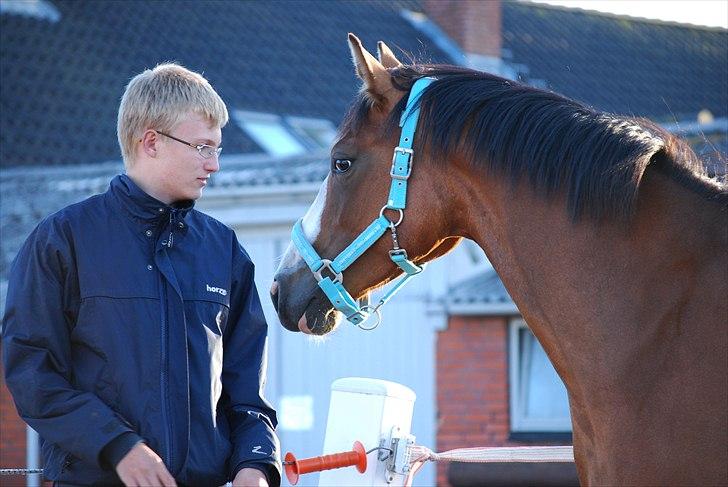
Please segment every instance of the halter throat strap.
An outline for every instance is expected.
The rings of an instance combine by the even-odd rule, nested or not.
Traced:
[[[431,78],[420,78],[412,85],[406,106],[400,119],[401,134],[398,146],[394,150],[390,172],[391,182],[387,203],[382,208],[378,217],[335,258],[331,260],[321,258],[304,234],[301,219],[294,226],[292,232],[292,241],[317,280],[318,284],[336,309],[344,314],[348,321],[365,329],[372,329],[378,325],[381,319],[379,308],[387,302],[415,275],[421,272],[424,267],[416,264],[408,258],[406,250],[399,247],[396,228],[403,220],[406,201],[408,180],[412,171],[414,159],[413,143],[420,112],[420,98],[423,92],[435,79]],[[392,233],[393,249],[389,251],[389,258],[405,273],[374,307],[359,302],[343,287],[343,272],[376,242],[388,229]],[[385,210],[399,211],[399,219],[395,222],[388,219],[384,214]],[[371,327],[362,326],[372,312],[377,314],[377,322]],[[331,274],[325,276],[324,272]]]

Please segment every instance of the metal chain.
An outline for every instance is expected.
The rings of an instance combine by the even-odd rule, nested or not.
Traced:
[[[393,250],[399,250],[400,248],[398,242],[398,238],[397,234],[396,227],[393,222],[390,222],[390,228],[392,236],[393,244]]]
[[[8,468],[2,468],[0,471],[0,475],[21,475],[42,474],[44,469],[24,469],[20,468],[16,469]]]

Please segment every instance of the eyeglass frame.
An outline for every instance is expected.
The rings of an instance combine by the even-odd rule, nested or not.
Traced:
[[[165,133],[155,129],[156,132],[169,138],[196,149],[200,155],[202,157],[206,159],[213,158],[211,157],[215,156],[219,157],[222,151],[222,147],[220,146],[216,148],[213,146],[206,144],[194,144],[190,142],[177,138],[171,135]],[[206,157],[202,152],[203,148],[207,148],[214,149],[214,153]]]

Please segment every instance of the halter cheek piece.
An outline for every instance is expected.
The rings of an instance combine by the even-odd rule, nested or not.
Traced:
[[[412,147],[420,110],[418,101],[423,90],[435,80],[431,78],[420,78],[413,84],[407,103],[400,120],[401,134],[399,144],[394,150],[390,175],[392,179],[387,205],[383,206],[378,217],[348,246],[332,261],[321,258],[307,239],[302,229],[302,220],[297,221],[292,230],[292,241],[311,270],[319,285],[335,308],[346,316],[347,320],[366,330],[374,329],[381,321],[380,308],[414,276],[422,271],[424,266],[420,266],[409,260],[406,250],[399,247],[396,228],[403,220],[406,203],[407,181],[411,174],[414,154]],[[373,308],[366,302],[357,302],[343,286],[343,271],[347,268],[379,239],[389,228],[393,241],[393,249],[389,251],[389,258],[406,273],[379,301]],[[383,214],[387,209],[399,212],[399,219],[395,222],[390,220]],[[368,327],[362,325],[373,312],[377,315],[376,323]],[[323,276],[323,271],[329,271],[330,276]]]

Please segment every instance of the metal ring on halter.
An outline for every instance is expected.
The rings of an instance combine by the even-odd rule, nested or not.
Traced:
[[[402,222],[403,218],[403,210],[401,209],[396,209],[390,208],[386,205],[385,204],[380,211],[380,217],[384,215],[384,210],[388,209],[395,211],[399,211],[399,218],[397,222],[395,223],[390,222],[391,225],[392,223],[395,227],[397,226]]]
[[[315,278],[318,283],[324,278],[321,274],[322,271],[327,268],[335,276],[333,282],[343,283],[343,273],[334,271],[332,267],[332,261],[327,259],[321,259],[322,265],[318,270],[313,272]]]
[[[378,327],[382,320],[382,315],[379,307],[372,307],[368,305],[361,307],[361,311],[369,313],[370,316],[367,319],[361,323],[357,324],[359,328],[366,331],[370,331]],[[376,314],[376,321],[374,325],[370,327],[361,326],[368,321],[370,317],[372,312]]]

